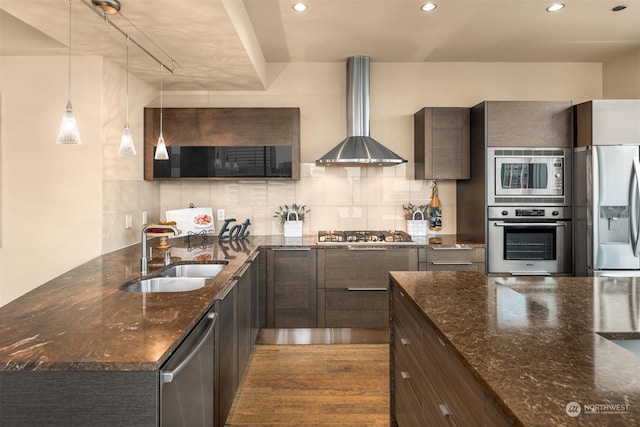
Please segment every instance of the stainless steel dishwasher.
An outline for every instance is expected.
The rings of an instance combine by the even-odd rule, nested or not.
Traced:
[[[212,308],[189,334],[174,353],[164,365],[160,371],[160,425],[164,427],[171,426],[187,426],[191,427],[206,426],[214,426],[214,392],[215,387],[214,368],[214,360],[215,340],[214,327],[216,320],[216,315]]]

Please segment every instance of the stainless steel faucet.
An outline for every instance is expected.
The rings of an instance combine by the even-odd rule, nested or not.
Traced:
[[[162,229],[169,230],[173,231],[175,237],[179,235],[179,231],[176,226],[166,225],[146,225],[142,227],[141,240],[142,249],[141,264],[141,274],[145,276],[148,272],[148,265],[149,259],[147,256],[147,240],[148,236],[147,231],[149,229]]]

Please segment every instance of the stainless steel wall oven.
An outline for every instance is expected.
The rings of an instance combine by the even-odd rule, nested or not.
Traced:
[[[489,218],[488,225],[488,274],[531,275],[568,274],[572,272],[571,248],[571,207],[488,207]]]

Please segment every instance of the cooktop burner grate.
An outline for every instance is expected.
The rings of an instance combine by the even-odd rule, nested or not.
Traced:
[[[410,235],[403,231],[382,231],[360,230],[350,230],[346,231],[336,230],[330,231],[319,231],[317,240],[321,243],[383,243],[406,242],[411,242],[413,241]]]

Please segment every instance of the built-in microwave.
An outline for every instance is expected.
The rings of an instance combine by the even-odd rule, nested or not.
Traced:
[[[571,206],[571,156],[572,152],[570,148],[530,148],[492,147],[487,149],[487,190],[489,206],[522,205]]]

